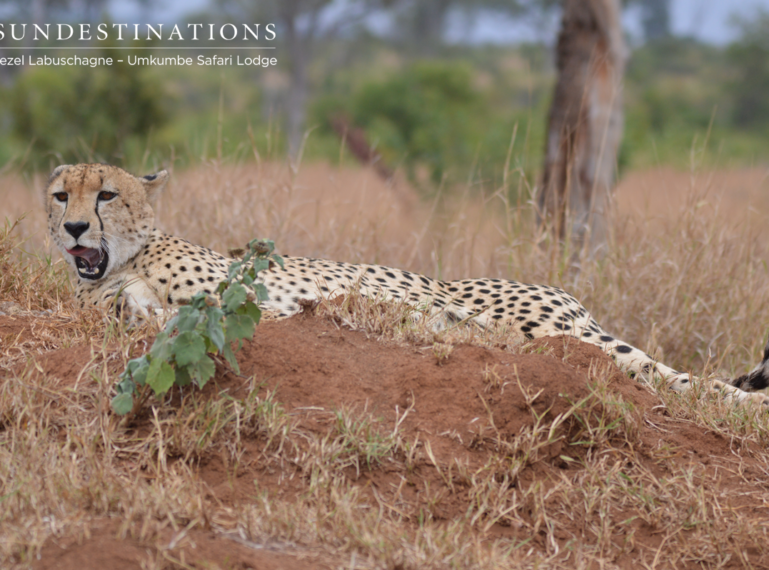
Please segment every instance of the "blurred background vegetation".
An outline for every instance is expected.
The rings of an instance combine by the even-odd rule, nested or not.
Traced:
[[[293,129],[302,135],[303,160],[354,161],[331,126],[334,118],[340,116],[361,129],[389,167],[402,169],[423,189],[470,178],[494,185],[501,179],[512,142],[511,168],[519,168],[535,178],[542,162],[548,106],[555,77],[552,52],[557,28],[558,1],[546,0],[298,0],[265,2],[213,1],[177,22],[275,21],[278,25],[277,68],[209,67],[134,67],[122,64],[105,67],[0,67],[0,164],[28,170],[46,170],[63,161],[99,160],[137,169],[174,160],[178,165],[224,155],[228,160],[281,159],[287,156]],[[753,16],[734,23],[737,33],[729,44],[717,45],[672,33],[670,0],[632,0],[625,7],[638,13],[641,28],[629,37],[632,50],[625,78],[625,134],[619,160],[621,170],[663,165],[687,168],[694,161],[731,168],[769,163],[769,15],[757,9]],[[0,0],[0,21],[110,21],[112,5],[105,1],[35,0],[31,2]],[[545,30],[519,41],[463,40],[463,31],[481,18],[491,17],[521,27],[527,25]],[[150,4],[137,3],[137,18],[156,23]],[[114,55],[107,46],[83,55]]]

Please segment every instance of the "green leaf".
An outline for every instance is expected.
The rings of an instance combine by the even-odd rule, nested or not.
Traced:
[[[116,389],[119,394],[131,394],[135,391],[136,387],[136,382],[132,379],[127,378],[122,380],[116,385]]]
[[[196,326],[200,317],[200,311],[192,306],[184,306],[179,309],[177,327],[180,333],[193,330]]]
[[[129,384],[133,386],[136,384],[143,384],[146,376],[146,371],[149,365],[149,363],[146,355],[130,360],[127,364],[124,372],[119,377],[121,381],[118,386],[123,386],[127,388]],[[132,387],[130,391],[134,391]],[[125,392],[129,390],[121,390]]]
[[[147,362],[146,365],[134,372],[133,377],[134,382],[138,385],[142,385],[146,384],[146,380],[149,369],[149,362]]]
[[[252,319],[256,325],[258,324],[261,317],[261,311],[257,305],[249,301],[248,301],[238,309],[237,314],[241,315],[245,315]]]
[[[143,385],[146,381],[146,377],[149,366],[149,360],[146,355],[129,362],[125,372],[120,377],[123,382],[129,382],[138,385]]]
[[[247,291],[244,286],[238,283],[234,283],[226,290],[222,296],[222,298],[225,310],[229,312],[233,312],[247,299]]]
[[[186,366],[177,368],[175,372],[175,384],[179,386],[186,386],[192,384],[192,378],[190,372],[191,366]]]
[[[216,346],[218,350],[221,350],[225,342],[225,338],[221,320],[224,316],[224,312],[217,307],[207,307],[206,312],[207,319],[206,326],[206,333],[211,342]]]
[[[195,379],[199,388],[203,388],[208,381],[215,375],[215,364],[213,360],[207,356],[202,357],[195,365],[192,375]]]
[[[264,302],[269,300],[268,291],[266,287],[263,283],[258,283],[253,286],[253,288],[257,296],[258,303]]]
[[[231,263],[228,270],[228,276],[231,281],[238,273],[243,264],[242,262],[237,261],[232,263]]]
[[[253,337],[255,326],[254,320],[250,316],[246,315],[232,314],[234,315],[228,315],[225,319],[225,338],[227,342]]]
[[[195,294],[191,299],[191,306],[197,309],[201,309],[205,308],[206,304],[206,299],[209,294],[202,292]]]
[[[161,332],[156,337],[155,341],[152,346],[149,353],[152,358],[166,361],[170,360],[173,354],[172,349],[172,342],[167,332]]]
[[[240,372],[239,366],[234,354],[229,343],[226,343],[222,349],[222,353],[225,358],[230,365],[235,371],[238,375]]]
[[[173,352],[176,363],[182,367],[199,360],[205,355],[206,351],[205,343],[198,333],[191,331],[186,331],[177,336],[173,343]]]
[[[256,273],[269,269],[269,260],[261,258],[255,260],[253,264],[253,268]]]
[[[173,332],[178,322],[178,314],[176,315],[166,322],[166,325],[163,332],[168,336],[169,335]]]
[[[132,374],[134,371],[147,364],[146,356],[142,356],[137,358],[136,358],[129,361],[126,366],[126,372]]]
[[[168,391],[173,384],[175,378],[174,369],[164,360],[154,359],[150,365],[147,374],[147,384],[152,388],[155,393],[159,395]]]
[[[119,415],[124,415],[128,413],[132,410],[133,406],[133,396],[128,393],[122,393],[117,395],[113,398],[111,402],[111,406],[114,412]]]
[[[279,265],[281,269],[285,269],[284,265],[284,261],[282,257],[281,256],[276,254],[272,254],[270,257],[272,261]]]

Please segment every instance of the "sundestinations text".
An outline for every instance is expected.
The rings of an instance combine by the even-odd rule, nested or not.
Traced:
[[[258,23],[237,25],[232,23],[216,24],[190,23],[182,26],[177,25],[151,24],[101,23],[95,26],[89,23],[71,24],[54,24],[0,23],[0,40],[4,40],[8,32],[8,39],[18,41],[28,38],[34,41],[65,41],[72,40],[83,41],[115,39],[119,41],[128,40],[202,41],[264,40],[271,41],[276,39],[276,26],[272,22],[264,25]]]

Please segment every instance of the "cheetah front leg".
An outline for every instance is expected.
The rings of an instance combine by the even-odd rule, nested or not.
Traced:
[[[136,324],[138,320],[150,321],[162,319],[164,312],[163,306],[154,290],[141,277],[135,277],[126,281],[122,287],[118,299],[118,303],[122,303],[124,314],[127,308],[127,320],[130,325]]]
[[[135,325],[142,321],[162,321],[165,314],[164,308],[156,292],[139,276],[132,275],[116,281],[108,286],[103,288],[99,304],[104,310],[114,307],[119,316],[130,326]]]

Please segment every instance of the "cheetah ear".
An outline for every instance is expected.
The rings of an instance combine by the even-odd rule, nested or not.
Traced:
[[[44,204],[47,203],[48,195],[48,190],[53,182],[67,169],[72,165],[60,165],[54,169],[50,175],[47,183],[43,189],[41,196]]]
[[[145,176],[139,179],[142,183],[147,194],[148,201],[153,202],[157,199],[169,180],[169,175],[166,170],[162,170],[157,173]]]
[[[71,166],[72,165],[60,165],[53,170],[49,177],[48,183],[50,186],[50,183],[54,181],[58,176]]]

